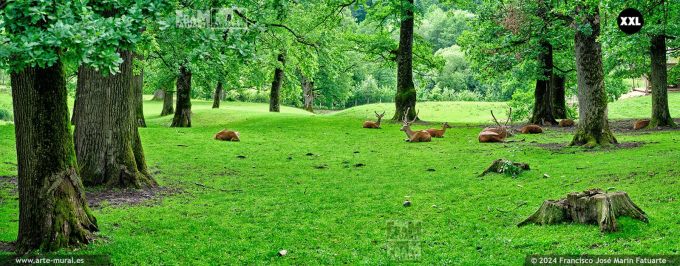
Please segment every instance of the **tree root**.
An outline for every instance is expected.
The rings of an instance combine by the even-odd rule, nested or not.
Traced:
[[[636,205],[631,200],[626,192],[621,192],[607,193],[600,189],[592,189],[582,192],[569,193],[566,198],[558,200],[546,200],[540,208],[532,215],[517,225],[519,227],[530,224],[548,225],[566,222],[573,222],[583,224],[598,224],[602,232],[614,232],[618,230],[617,226],[616,217],[621,216],[627,216],[648,223],[648,219],[645,213]]]

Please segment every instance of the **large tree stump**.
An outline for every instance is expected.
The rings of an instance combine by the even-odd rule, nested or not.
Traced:
[[[607,193],[600,189],[592,189],[582,192],[569,193],[566,198],[558,200],[546,200],[540,208],[532,215],[522,222],[517,225],[520,227],[529,224],[536,224],[543,225],[556,224],[566,222],[574,222],[584,224],[598,224],[602,232],[612,232],[617,231],[616,217],[623,216],[627,216],[648,223],[648,219],[645,213],[636,205],[631,200],[626,192],[619,192]]]

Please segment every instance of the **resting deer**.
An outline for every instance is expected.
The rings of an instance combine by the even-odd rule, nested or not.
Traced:
[[[445,122],[442,126],[442,129],[431,128],[426,130],[432,137],[439,138],[443,138],[447,128],[453,128],[447,123],[449,122]]]
[[[560,120],[558,125],[561,127],[573,127],[575,124],[574,120],[570,119],[564,119]]]
[[[508,116],[508,118],[504,124],[499,123],[494,114],[491,110],[491,114],[495,123],[499,126],[497,127],[488,127],[483,130],[478,136],[479,142],[483,143],[494,142],[504,142],[507,137],[511,135],[511,131],[510,133],[508,129],[512,126],[508,126],[509,123],[511,123],[512,111],[511,107]]]
[[[215,137],[216,140],[229,141],[233,141],[237,142],[240,141],[240,136],[239,132],[227,130],[225,129],[216,134]]]
[[[381,113],[383,114],[378,114],[378,113],[374,111],[375,114],[377,118],[377,122],[369,121],[365,121],[363,124],[363,128],[371,128],[380,129],[381,121],[381,120],[385,114],[385,112]]]
[[[413,122],[418,118],[419,110],[416,115],[412,121],[408,121],[408,115],[410,108],[407,108],[404,114],[403,120],[403,124],[400,130],[405,132],[407,136],[406,142],[431,142],[431,134],[424,130],[416,131],[412,131],[410,127]]]
[[[643,120],[638,120],[634,123],[633,128],[635,130],[639,130],[648,127],[650,123],[650,120],[645,119]]]
[[[521,128],[520,131],[523,134],[538,134],[543,133],[543,129],[539,126],[538,125],[530,124],[531,125],[527,125]]]

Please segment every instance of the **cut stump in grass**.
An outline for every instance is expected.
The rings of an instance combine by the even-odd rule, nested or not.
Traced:
[[[505,159],[498,159],[493,162],[486,170],[479,175],[479,177],[485,176],[489,173],[502,173],[511,175],[516,176],[523,171],[530,170],[530,166],[528,164],[524,163],[513,162]]]
[[[548,225],[566,222],[574,222],[582,224],[598,224],[602,232],[614,232],[618,230],[617,226],[616,217],[627,216],[648,223],[648,219],[645,213],[634,203],[631,200],[626,192],[619,192],[607,193],[600,189],[593,189],[582,192],[569,193],[566,198],[558,200],[546,200],[540,208],[532,215],[522,222],[518,224],[518,227],[530,224]]]

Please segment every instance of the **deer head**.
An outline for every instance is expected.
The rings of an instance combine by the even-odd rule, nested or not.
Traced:
[[[381,120],[384,116],[385,115],[385,111],[382,112],[382,114],[378,114],[375,110],[374,112],[377,118],[377,122],[376,122],[379,126],[381,122]]]
[[[488,131],[492,131],[496,132],[504,138],[510,136],[512,136],[512,134],[509,130],[512,126],[512,108],[510,108],[508,113],[508,117],[506,121],[502,124],[498,121],[493,112],[493,110],[490,111],[493,119],[497,126],[496,128],[488,128],[484,130],[487,131],[487,129],[492,129]]]
[[[406,133],[407,137],[406,141],[413,142],[427,142],[431,141],[431,134],[424,130],[418,131],[412,131],[410,127],[412,123],[414,123],[417,119],[419,114],[418,110],[413,120],[408,121],[408,114],[410,110],[410,107],[406,109],[403,117],[402,124],[400,131],[404,131]]]

